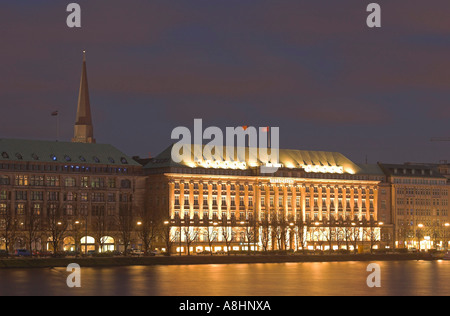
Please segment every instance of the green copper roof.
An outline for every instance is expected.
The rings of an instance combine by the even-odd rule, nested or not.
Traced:
[[[94,144],[50,141],[32,140],[6,139],[0,139],[0,161],[48,162],[59,163],[95,164],[104,165],[129,166],[140,166],[139,164],[119,150],[112,146],[107,144]]]

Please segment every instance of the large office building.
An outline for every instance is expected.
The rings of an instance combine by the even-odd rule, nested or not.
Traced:
[[[167,215],[172,231],[174,248],[183,252],[221,251],[236,250],[241,251],[256,250],[314,250],[345,249],[352,250],[363,245],[376,248],[382,245],[390,246],[393,242],[389,214],[389,186],[381,169],[376,165],[357,165],[340,153],[296,150],[280,150],[278,171],[270,175],[261,173],[259,157],[250,158],[248,154],[242,159],[235,158],[233,162],[213,166],[203,163],[173,162],[172,146],[145,164],[143,170],[147,178],[146,199],[151,209]],[[384,221],[380,221],[380,214]]]

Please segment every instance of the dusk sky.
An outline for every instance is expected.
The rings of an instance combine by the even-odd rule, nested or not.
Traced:
[[[87,50],[87,66],[95,137],[98,143],[109,143],[131,156],[155,156],[171,144],[171,131],[178,126],[193,128],[194,118],[203,118],[203,126],[276,126],[280,128],[280,147],[292,149],[338,151],[356,162],[364,162],[367,154],[369,163],[384,162],[436,162],[450,159],[450,142],[430,142],[431,137],[450,137],[450,1],[375,1],[382,7],[382,28],[370,29],[366,24],[368,1],[234,0],[160,0],[116,0],[76,1],[81,7],[81,29],[70,29],[66,24],[68,1],[0,1],[0,20],[0,102],[3,110],[0,119],[0,138],[56,140],[56,123],[50,112],[58,110],[60,114],[60,140],[70,141],[73,133],[82,63],[82,51]]]

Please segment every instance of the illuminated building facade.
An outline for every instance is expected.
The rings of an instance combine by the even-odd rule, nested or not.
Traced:
[[[146,200],[150,209],[166,217],[166,224],[171,226],[172,240],[172,250],[187,252],[217,251],[280,250],[346,249],[351,250],[362,246],[378,248],[381,244],[382,227],[391,224],[379,221],[379,211],[382,203],[384,213],[389,213],[387,201],[389,192],[384,173],[378,166],[357,165],[339,153],[292,150],[280,150],[280,167],[276,173],[269,175],[260,173],[259,166],[254,163],[259,159],[236,159],[235,168],[225,168],[221,165],[207,167],[202,163],[195,165],[191,163],[175,163],[171,157],[171,146],[162,153],[145,164],[144,172],[147,177],[147,191]]]
[[[392,219],[395,227],[396,241],[396,247],[401,248],[432,249],[448,249],[450,215],[449,217],[449,192],[448,179],[439,172],[438,165],[416,164],[379,164],[384,171],[391,186],[391,209]]]

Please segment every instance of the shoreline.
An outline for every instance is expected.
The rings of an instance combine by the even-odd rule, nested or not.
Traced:
[[[174,256],[166,257],[162,256],[148,257],[118,257],[96,258],[11,258],[0,259],[0,269],[17,269],[66,267],[72,263],[76,263],[83,267],[109,267],[132,266],[184,265],[230,264],[253,264],[276,263],[328,262],[359,261],[408,261],[427,260],[436,260],[428,254],[424,253],[418,253],[416,254],[370,254],[318,255],[289,255],[267,256],[262,255],[210,256]]]

